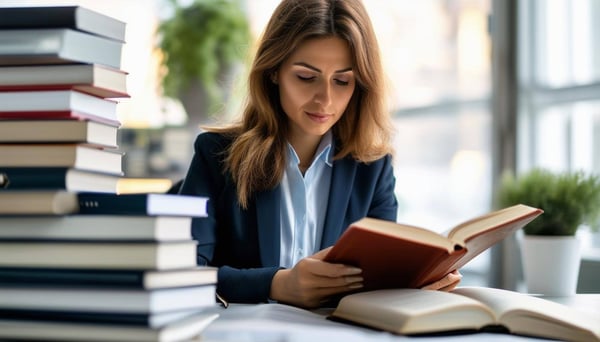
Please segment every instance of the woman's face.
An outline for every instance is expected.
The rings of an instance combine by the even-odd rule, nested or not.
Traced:
[[[311,39],[303,42],[283,64],[276,74],[276,80],[279,85],[281,105],[289,120],[291,138],[300,138],[310,136],[321,137],[342,117],[355,89],[355,80],[352,68],[352,60],[350,50],[346,41],[336,37]]]

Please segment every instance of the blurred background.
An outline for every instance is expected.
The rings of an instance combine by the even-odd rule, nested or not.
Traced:
[[[397,129],[395,165],[400,221],[442,232],[463,221],[491,210],[495,186],[504,170],[524,170],[537,166],[556,171],[575,170],[600,173],[600,0],[431,0],[409,1],[364,0],[379,39],[389,86],[389,109]],[[165,177],[175,181],[183,177],[191,158],[193,138],[201,131],[199,125],[226,122],[238,116],[244,99],[246,71],[257,40],[279,0],[245,0],[233,1],[201,0],[73,0],[69,1],[29,0],[0,0],[0,6],[40,4],[78,4],[127,22],[123,69],[128,72],[128,88],[131,98],[120,101],[119,115],[122,125],[119,147],[125,152],[125,174],[134,177]],[[511,289],[522,287],[518,250],[510,240],[480,256],[463,270],[465,284],[498,286]],[[586,247],[583,258],[600,271],[600,237],[582,230]],[[166,66],[169,57],[178,54],[192,61],[193,67],[176,70]],[[186,10],[203,3],[195,12]]]

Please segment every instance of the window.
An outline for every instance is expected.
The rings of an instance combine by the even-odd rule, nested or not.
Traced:
[[[521,2],[521,39],[518,47],[520,52],[519,59],[520,99],[519,119],[521,128],[519,138],[519,168],[526,169],[536,165],[559,171],[580,169],[590,172],[600,172],[600,155],[597,151],[600,131],[600,42],[597,38],[600,33],[600,2],[592,0],[565,0],[549,1],[530,0]]]
[[[519,97],[517,153],[519,171],[538,166],[557,171],[583,170],[587,172],[600,173],[600,42],[600,2],[595,0],[522,0],[519,4],[519,22],[518,61]],[[584,261],[600,263],[600,259],[592,257],[600,251],[600,233],[592,234],[586,230],[579,230],[584,243]]]

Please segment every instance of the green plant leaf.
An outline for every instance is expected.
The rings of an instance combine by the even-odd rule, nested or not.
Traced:
[[[535,168],[517,177],[507,172],[502,177],[495,201],[497,207],[504,207],[520,203],[542,209],[544,213],[524,227],[525,234],[532,235],[574,235],[579,227],[583,225],[589,226],[592,230],[597,231],[600,224],[600,176],[592,174],[587,174],[583,171],[556,173],[540,168]]]
[[[194,80],[200,80],[207,91],[211,100],[218,101],[221,93],[220,83],[218,78],[221,71],[234,63],[245,59],[250,40],[250,34],[248,20],[240,5],[239,1],[229,0],[195,0],[189,6],[183,7],[175,0],[171,0],[170,4],[174,9],[174,16],[160,23],[157,32],[158,46],[163,52],[162,65],[166,68],[166,73],[162,80],[163,89],[166,96],[174,98],[179,98],[182,92],[189,87]]]

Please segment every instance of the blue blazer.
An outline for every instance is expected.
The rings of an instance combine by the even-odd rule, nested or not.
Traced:
[[[198,265],[210,265],[218,267],[218,277],[217,292],[229,302],[255,303],[268,301],[272,278],[280,268],[280,187],[254,194],[246,210],[242,209],[237,200],[236,187],[230,174],[223,171],[223,160],[231,139],[216,133],[202,133],[197,137],[194,145],[195,151],[190,167],[180,189],[180,194],[209,196],[208,209],[209,217],[193,219],[193,237],[198,241],[197,258]],[[333,245],[347,227],[353,222],[366,216],[395,221],[397,214],[397,202],[394,192],[395,181],[390,155],[370,163],[360,163],[349,157],[334,161],[329,199],[324,226],[321,249]]]

